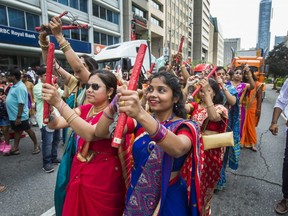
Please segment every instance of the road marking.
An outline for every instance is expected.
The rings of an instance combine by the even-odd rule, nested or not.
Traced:
[[[55,208],[53,205],[53,207],[41,215],[39,216],[51,216],[55,215]]]

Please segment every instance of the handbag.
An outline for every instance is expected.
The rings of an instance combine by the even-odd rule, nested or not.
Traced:
[[[233,147],[234,145],[234,141],[233,132],[232,130],[229,132],[225,132],[216,134],[206,135],[202,135],[202,139],[204,147],[204,150],[208,150],[218,148],[230,146]],[[206,128],[208,124],[209,119],[208,121],[206,121],[205,129],[201,132],[205,131]],[[222,121],[224,122],[223,119]]]

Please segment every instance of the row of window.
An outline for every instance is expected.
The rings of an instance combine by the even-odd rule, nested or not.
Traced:
[[[76,9],[87,13],[88,12],[87,7],[87,0],[52,0],[54,1],[62,4]]]
[[[18,28],[27,30],[34,31],[36,26],[40,26],[40,17],[37,15],[33,14],[23,11],[8,7],[0,5],[0,25],[3,25]],[[88,31],[87,29],[74,29],[72,30],[67,30],[63,31],[63,35],[67,38],[89,42]],[[94,31],[94,42],[99,44],[106,45],[110,45],[114,44],[119,43],[119,37],[117,37]],[[63,22],[63,25],[70,25],[70,23]],[[50,20],[53,17],[49,17]]]
[[[94,43],[101,44],[106,46],[108,45],[112,45],[118,43],[119,43],[119,37],[117,37],[103,33],[97,32],[95,31],[93,32],[94,36]]]
[[[110,10],[96,4],[93,4],[93,16],[95,16],[108,21],[116,24],[119,24],[119,13],[114,12]]]
[[[0,5],[0,24],[3,25],[12,27],[19,28],[27,30],[35,31],[35,27],[38,26],[40,26],[40,20],[38,15],[33,14],[15,9],[7,7]]]

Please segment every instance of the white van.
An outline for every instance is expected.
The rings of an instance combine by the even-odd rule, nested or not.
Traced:
[[[134,65],[139,48],[141,44],[146,44],[147,46],[146,52],[145,55],[143,62],[143,67],[142,65],[143,70],[141,71],[145,78],[147,78],[146,73],[147,70],[150,70],[151,64],[151,58],[152,58],[149,45],[147,41],[145,40],[135,40],[133,41],[129,41],[116,44],[105,47],[100,53],[94,56],[94,58],[97,62],[99,67],[99,69],[103,69],[107,65],[110,67],[113,72],[116,72],[119,65],[121,66],[121,68],[122,72],[127,71]]]

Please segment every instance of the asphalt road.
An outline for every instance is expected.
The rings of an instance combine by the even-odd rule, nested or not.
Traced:
[[[212,215],[223,216],[248,216],[252,215],[267,216],[277,215],[274,212],[274,205],[277,200],[282,198],[281,187],[281,180],[285,138],[285,132],[284,119],[279,119],[280,130],[278,136],[274,137],[267,131],[271,121],[271,117],[275,100],[278,95],[276,92],[271,90],[271,86],[267,86],[266,97],[263,102],[262,113],[261,119],[257,130],[258,134],[258,152],[254,152],[248,149],[242,149],[241,154],[239,169],[235,171],[227,169],[228,180],[226,190],[216,193],[212,202]],[[20,148],[21,154],[17,156],[13,156],[5,157],[0,155],[0,182],[7,186],[7,190],[0,194],[0,216],[39,216],[46,212],[46,215],[53,215],[53,195],[57,170],[57,166],[55,166],[55,172],[50,174],[44,173],[42,169],[42,154],[34,155],[31,154],[33,147],[32,143],[29,137],[21,139]],[[34,128],[38,139],[40,143],[40,132],[38,128]],[[59,148],[59,155],[62,155],[63,149],[62,144]]]

